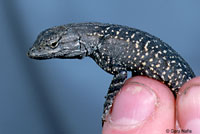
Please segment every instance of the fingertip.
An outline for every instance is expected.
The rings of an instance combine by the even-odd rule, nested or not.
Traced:
[[[197,134],[195,133],[200,133],[200,127],[199,129],[200,121],[200,77],[197,77],[193,79],[184,84],[182,88],[181,88],[177,97],[177,117],[179,124],[182,129],[187,130],[187,129],[192,130],[192,133]]]

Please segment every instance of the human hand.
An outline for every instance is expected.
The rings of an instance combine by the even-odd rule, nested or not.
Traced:
[[[120,93],[115,98],[111,114],[107,116],[106,121],[103,127],[103,134],[158,134],[177,133],[181,133],[181,131],[185,131],[183,133],[200,134],[200,77],[195,78],[187,82],[183,86],[180,90],[176,100],[173,95],[169,88],[165,85],[155,80],[145,77],[141,76],[137,76],[129,79],[125,83]]]

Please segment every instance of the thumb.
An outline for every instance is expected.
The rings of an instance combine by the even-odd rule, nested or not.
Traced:
[[[141,134],[161,134],[174,129],[175,124],[174,103],[175,103],[173,95],[168,87],[157,81],[146,77],[138,76],[128,80],[124,85],[119,94],[115,98],[111,114],[107,116],[107,120],[104,124],[103,129],[103,134],[136,134],[134,133]]]

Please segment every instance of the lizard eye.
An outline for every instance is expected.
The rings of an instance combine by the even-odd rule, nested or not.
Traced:
[[[60,38],[51,42],[49,46],[53,49],[55,49],[59,44],[60,39],[61,41],[61,36]]]
[[[52,48],[56,48],[57,47],[59,43],[58,42],[54,42],[49,46]]]

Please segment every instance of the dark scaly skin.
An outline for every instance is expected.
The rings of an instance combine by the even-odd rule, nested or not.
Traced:
[[[150,77],[160,81],[164,83],[171,89],[175,96],[177,93],[179,88],[187,81],[196,76],[186,61],[174,50],[167,44],[163,42],[158,38],[148,33],[132,28],[125,26],[109,24],[97,23],[79,23],[77,24],[70,24],[51,28],[44,31],[39,35],[32,48],[29,50],[28,55],[30,58],[39,59],[61,58],[65,59],[79,58],[79,59],[83,58],[87,56],[91,57],[102,69],[111,74],[114,75],[113,79],[110,85],[104,106],[104,111],[102,119],[104,121],[107,114],[109,113],[116,95],[120,90],[124,83],[127,77],[127,71],[131,71],[133,76],[142,75]]]

